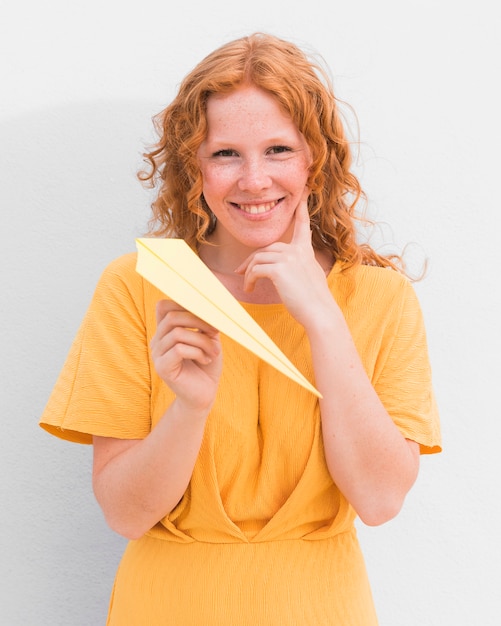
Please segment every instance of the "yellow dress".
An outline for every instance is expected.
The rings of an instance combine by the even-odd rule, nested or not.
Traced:
[[[140,539],[129,542],[118,569],[110,604],[107,626],[375,626],[377,621],[368,580],[354,526],[355,512],[332,481],[324,459],[318,403],[316,397],[223,335],[223,372],[216,401],[207,422],[202,445],[188,489],[177,507]],[[71,441],[90,444],[92,435],[135,439],[147,436],[174,397],[155,372],[148,347],[155,330],[155,303],[164,296],[136,273],[134,252],[111,262],[102,275],[89,308],[39,423],[50,433]],[[421,309],[408,279],[391,270],[364,266],[343,271],[337,262],[328,276],[330,289],[343,311],[366,370],[385,407],[404,436],[419,443],[423,454],[440,451],[440,435]],[[303,374],[314,384],[311,358],[305,332],[281,304],[243,305]]]

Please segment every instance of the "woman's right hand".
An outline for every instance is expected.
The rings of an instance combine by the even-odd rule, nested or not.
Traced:
[[[160,300],[157,305],[156,313],[157,321],[157,329],[150,346],[153,363],[158,374],[177,396],[177,400],[182,402],[188,409],[209,410],[214,401],[222,368],[222,353],[218,330],[208,324],[171,300]]]
[[[217,330],[171,300],[160,300],[157,305],[157,329],[150,346],[154,366],[158,374],[177,396],[155,426],[144,439],[123,439],[93,436],[94,453],[93,487],[97,499],[111,528],[129,539],[138,539],[177,505],[188,487],[199,452],[204,433],[206,420],[215,398],[222,369],[222,350]]]

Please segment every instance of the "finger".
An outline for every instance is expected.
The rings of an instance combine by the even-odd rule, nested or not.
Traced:
[[[203,333],[188,329],[176,327],[165,336],[157,338],[157,340],[152,341],[152,356],[161,357],[173,350],[177,350],[181,347],[197,350],[212,358],[218,355],[221,347],[218,338],[209,336]]]
[[[164,332],[174,327],[178,326],[201,332],[211,336],[217,335],[219,331],[214,327],[171,300],[162,300],[157,303],[156,311],[157,319],[157,327],[161,327]]]
[[[202,367],[212,364],[213,358],[198,348],[183,344],[176,344],[173,348],[163,355],[159,355],[153,359],[157,373],[169,384],[168,381],[175,381],[182,372],[194,365]]]
[[[165,317],[168,312],[176,310],[184,311],[183,307],[180,307],[177,303],[172,300],[168,299],[163,299],[158,301],[156,307],[156,320],[158,325],[161,320]]]
[[[203,333],[196,332],[185,329],[175,328],[172,332],[162,337],[155,337],[151,343],[151,356],[157,371],[163,376],[169,372],[181,368],[183,361],[192,361],[201,365],[208,365],[220,356],[221,348],[219,339],[215,337],[209,337]]]
[[[293,235],[292,240],[296,242],[298,241],[311,240],[311,224],[308,209],[308,195],[306,191],[296,210]]]
[[[273,283],[274,279],[273,273],[276,268],[276,264],[259,264],[253,266],[250,271],[247,271],[244,276],[243,288],[245,292],[252,292],[254,288],[257,281],[262,278],[269,278]]]
[[[249,255],[234,271],[236,273],[243,274],[251,270],[254,265],[259,264],[271,264],[279,260],[281,256],[288,248],[288,244],[279,241],[268,245],[264,248],[256,250]]]

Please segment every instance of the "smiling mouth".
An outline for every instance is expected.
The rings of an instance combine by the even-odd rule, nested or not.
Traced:
[[[239,209],[246,213],[253,214],[262,214],[267,212],[274,208],[278,204],[279,200],[275,201],[261,204],[235,204]]]

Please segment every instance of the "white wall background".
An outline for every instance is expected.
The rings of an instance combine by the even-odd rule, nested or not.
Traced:
[[[145,231],[149,196],[134,179],[143,147],[152,137],[150,117],[168,103],[182,77],[200,58],[221,43],[254,30],[265,30],[313,46],[330,64],[339,96],[354,106],[359,119],[363,148],[357,170],[369,195],[372,215],[392,226],[384,231],[399,246],[413,240],[416,259],[430,258],[429,278],[416,286],[424,310],[443,428],[444,454],[422,460],[422,473],[399,518],[380,528],[359,527],[382,626],[499,626],[501,622],[501,526],[499,440],[501,434],[499,392],[500,366],[499,191],[500,101],[498,93],[501,54],[494,2],[454,0],[363,0],[272,3],[268,1],[192,3],[144,0],[140,3],[17,0],[3,3],[0,12],[0,56],[1,412],[3,434],[1,441],[0,625],[5,626],[92,626],[104,624],[110,590],[124,541],[107,529],[91,494],[91,449],[56,440],[39,429],[37,422],[104,265],[117,255],[134,249],[134,238]]]

